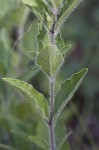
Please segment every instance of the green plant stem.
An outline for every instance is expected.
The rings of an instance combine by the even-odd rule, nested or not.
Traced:
[[[49,93],[50,97],[49,108],[50,117],[49,122],[49,134],[50,146],[50,150],[56,150],[55,134],[54,125],[53,119],[54,111],[54,99],[55,91],[54,93],[55,81],[55,77],[49,77]],[[55,27],[57,20],[56,21],[57,15],[58,14],[54,14],[53,20],[53,24],[51,30],[50,31],[51,43],[54,44],[55,40]]]
[[[50,146],[50,150],[56,150],[55,136],[54,125],[53,120],[54,106],[54,90],[55,78],[54,77],[50,77],[49,82],[49,88],[50,102],[49,106],[50,108],[49,107],[50,114],[49,127],[49,134]]]

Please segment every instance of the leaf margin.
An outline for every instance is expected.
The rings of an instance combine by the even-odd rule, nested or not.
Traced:
[[[65,83],[66,84],[67,81],[70,81],[76,76],[82,72],[84,72],[82,76],[77,83],[75,87],[70,93],[66,99],[65,97],[65,102],[64,100],[59,108],[57,108],[56,112],[54,108],[54,117],[53,117],[55,124],[59,116],[63,110],[66,106],[67,104],[73,96],[81,84],[84,78],[88,71],[88,68],[85,68],[83,69],[78,72],[74,74],[69,78],[67,79],[62,83],[60,88],[56,96],[55,97],[55,103],[57,100],[57,98],[60,91],[61,93],[62,87]]]
[[[34,88],[31,84],[29,84],[26,82],[22,81],[18,79],[9,78],[5,77],[6,78],[1,78],[13,87],[25,97],[28,101],[29,102],[32,104],[35,104],[35,106],[36,106],[38,111],[43,113],[42,114],[41,116],[47,120],[48,120],[49,116],[48,108],[48,104],[46,99],[43,94],[42,94],[35,89]],[[44,101],[44,105],[45,109],[40,107],[38,104],[39,103],[37,99],[36,99],[34,95],[34,98],[32,93],[34,92],[34,94],[37,94],[39,99],[42,98],[42,101]],[[29,89],[30,90],[31,90],[29,94],[29,91],[25,91],[27,89],[24,89],[23,91],[22,86],[20,89],[19,85],[14,85],[16,84],[14,83],[17,82],[17,84],[19,83],[24,84],[22,85],[26,87],[26,85]],[[28,94],[28,95],[24,95],[26,94]],[[25,94],[23,93],[25,92]],[[32,102],[33,100],[33,103]]]

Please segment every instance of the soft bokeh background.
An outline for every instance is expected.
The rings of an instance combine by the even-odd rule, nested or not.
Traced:
[[[30,83],[39,91],[43,93],[48,98],[48,82],[45,76],[38,68],[33,71],[34,67],[33,60],[27,52],[33,50],[32,44],[36,40],[32,40],[34,35],[36,31],[30,29],[31,24],[35,17],[32,12],[30,12],[28,8],[22,5],[19,0],[0,0],[0,143],[9,145],[20,150],[32,150],[30,149],[40,150],[43,148],[42,145],[38,148],[37,147],[38,143],[34,140],[31,142],[27,137],[30,135],[35,135],[40,137],[44,137],[44,132],[45,130],[44,125],[40,117],[36,112],[35,106],[33,110],[22,95],[21,95],[14,89],[5,83],[1,78],[6,76],[21,79]],[[59,124],[55,132],[60,131],[60,133],[57,133],[58,138],[57,142],[61,140],[63,131],[62,124],[65,128],[65,135],[70,131],[72,131],[68,139],[69,143],[68,147],[72,150],[99,150],[99,0],[85,0],[68,19],[68,20],[64,25],[62,29],[62,36],[64,40],[67,44],[72,42],[72,51],[66,59],[64,65],[61,69],[59,74],[57,78],[57,84],[70,76],[71,74],[76,72],[85,67],[89,67],[89,71],[83,83],[69,104],[67,108],[63,112],[60,118]],[[1,150],[5,150],[7,147],[3,145],[5,147],[0,149]]]

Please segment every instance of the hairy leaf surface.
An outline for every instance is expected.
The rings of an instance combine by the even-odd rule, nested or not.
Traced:
[[[43,24],[47,29],[47,27],[50,23],[53,24],[51,23],[52,21],[52,20],[50,16],[49,5],[47,1],[43,0],[36,0],[38,1],[34,0],[22,0],[24,4],[28,6],[39,19],[39,20],[45,24]]]
[[[55,118],[57,118],[65,107],[74,94],[75,93],[82,82],[88,70],[86,67],[85,69],[83,69],[79,72],[71,76],[72,77],[68,79],[62,84],[60,89],[58,93],[55,98],[55,107],[54,111],[55,115]]]
[[[70,49],[71,47],[71,44],[65,44],[61,36],[61,33],[59,33],[56,39],[56,44],[58,48],[59,49],[61,54],[65,54],[65,56]]]
[[[75,9],[83,0],[73,0],[72,2],[67,9],[64,10],[66,11],[64,11],[56,24],[56,30],[58,31],[63,23],[65,21],[66,21],[71,14]],[[67,1],[67,3],[68,3],[68,2]]]
[[[41,68],[42,66],[42,68],[47,75],[51,76],[55,76],[59,69],[59,68],[63,61],[63,58],[60,52],[57,48],[56,45],[52,44],[48,44],[50,45],[45,46],[43,50],[42,48],[42,50],[39,54],[37,59],[37,63]]]
[[[25,96],[32,105],[34,105],[34,101],[37,108],[40,112],[41,116],[47,119],[48,119],[48,106],[47,101],[44,96],[32,87],[33,86],[29,84],[18,79],[7,78],[3,78],[3,79],[14,87]]]

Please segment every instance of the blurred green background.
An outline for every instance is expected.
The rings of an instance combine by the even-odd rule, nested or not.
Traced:
[[[27,137],[33,135],[38,137],[42,137],[47,134],[45,130],[45,126],[40,117],[36,112],[35,107],[32,109],[23,96],[18,93],[18,92],[3,81],[2,82],[2,77],[9,77],[18,78],[24,81],[31,83],[37,90],[41,92],[48,98],[48,82],[46,76],[39,69],[34,67],[33,58],[28,52],[29,51],[35,50],[36,46],[34,47],[35,40],[33,38],[36,34],[36,23],[34,23],[35,29],[31,27],[33,21],[34,21],[35,17],[31,11],[20,2],[20,0],[0,0],[0,143],[5,144],[12,147],[7,147],[4,145],[1,146],[5,148],[0,148],[0,150],[10,149],[13,147],[19,150],[33,150],[31,149],[39,150],[43,150],[43,144],[38,143],[34,140],[30,141]],[[69,145],[67,150],[69,149],[74,150],[99,150],[99,0],[84,0],[81,4],[76,10],[68,19],[68,20],[64,25],[61,30],[63,39],[67,43],[72,43],[72,52],[66,57],[65,62],[57,78],[57,85],[65,79],[71,76],[71,74],[76,72],[85,67],[89,67],[89,71],[83,83],[69,104],[67,108],[63,112],[59,120],[56,130],[57,136],[57,143],[64,137],[63,133],[68,134],[69,131],[73,131],[68,138]],[[64,133],[62,126],[64,126]],[[39,148],[36,146],[39,145]]]

